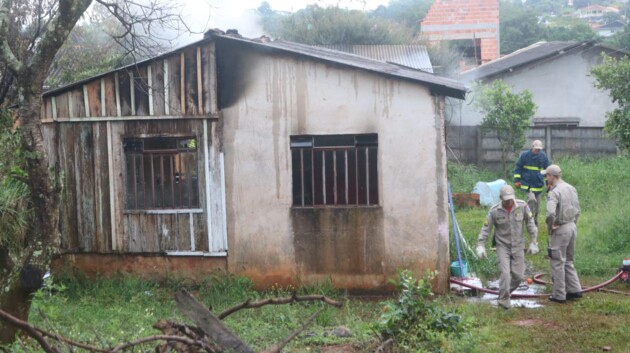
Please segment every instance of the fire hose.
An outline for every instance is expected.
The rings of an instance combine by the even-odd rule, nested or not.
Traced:
[[[451,278],[450,282],[455,284],[482,292],[491,294],[498,295],[498,291],[472,285],[464,282],[455,278]],[[594,286],[582,289],[583,292],[587,292],[596,290],[606,286],[621,278],[625,271],[621,269],[615,276],[610,279],[606,281]],[[537,298],[541,298],[548,297],[550,294],[531,294],[525,293],[521,294],[517,293],[512,293],[510,297],[516,299]],[[544,285],[548,283],[540,279],[540,278],[546,274],[540,273],[534,276],[533,281],[536,283]]]

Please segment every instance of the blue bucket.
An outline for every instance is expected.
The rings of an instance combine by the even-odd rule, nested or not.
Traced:
[[[459,261],[455,261],[451,263],[451,267],[450,268],[452,276],[457,277],[466,277],[468,274],[468,266],[467,262],[462,260],[462,262],[461,260],[462,265],[460,269],[460,263]]]

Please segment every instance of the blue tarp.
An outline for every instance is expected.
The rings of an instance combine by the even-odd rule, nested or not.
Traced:
[[[499,196],[500,190],[502,186],[506,185],[506,181],[502,179],[500,179],[490,182],[477,182],[472,192],[480,195],[480,204],[484,206],[490,206],[494,204],[499,202]]]

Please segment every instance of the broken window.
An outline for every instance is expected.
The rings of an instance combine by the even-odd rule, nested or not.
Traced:
[[[377,159],[378,134],[357,134],[355,135],[300,135],[291,137],[293,196],[293,206],[298,207],[379,205]]]
[[[125,155],[126,171],[125,179],[126,189],[126,210],[171,209],[190,209],[199,207],[198,173],[197,166],[197,141],[195,137],[150,137],[146,138],[123,138],[123,147]]]

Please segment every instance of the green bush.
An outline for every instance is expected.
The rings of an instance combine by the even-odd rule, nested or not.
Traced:
[[[21,151],[21,140],[19,131],[13,129],[13,122],[7,111],[0,109],[0,246],[7,249],[12,252],[16,252],[22,243],[28,223],[29,211],[28,205],[29,199],[29,193],[28,188],[24,181],[26,174],[23,169],[24,157]]]
[[[471,342],[469,335],[470,324],[454,309],[448,310],[431,300],[433,295],[430,281],[436,276],[437,272],[430,272],[422,279],[415,279],[410,271],[404,270],[399,273],[398,282],[394,283],[399,294],[398,300],[383,302],[383,312],[375,327],[376,331],[385,339],[392,338],[395,343],[395,349],[404,352],[444,352],[451,351],[457,346],[458,351],[462,351],[462,344],[466,341]]]

